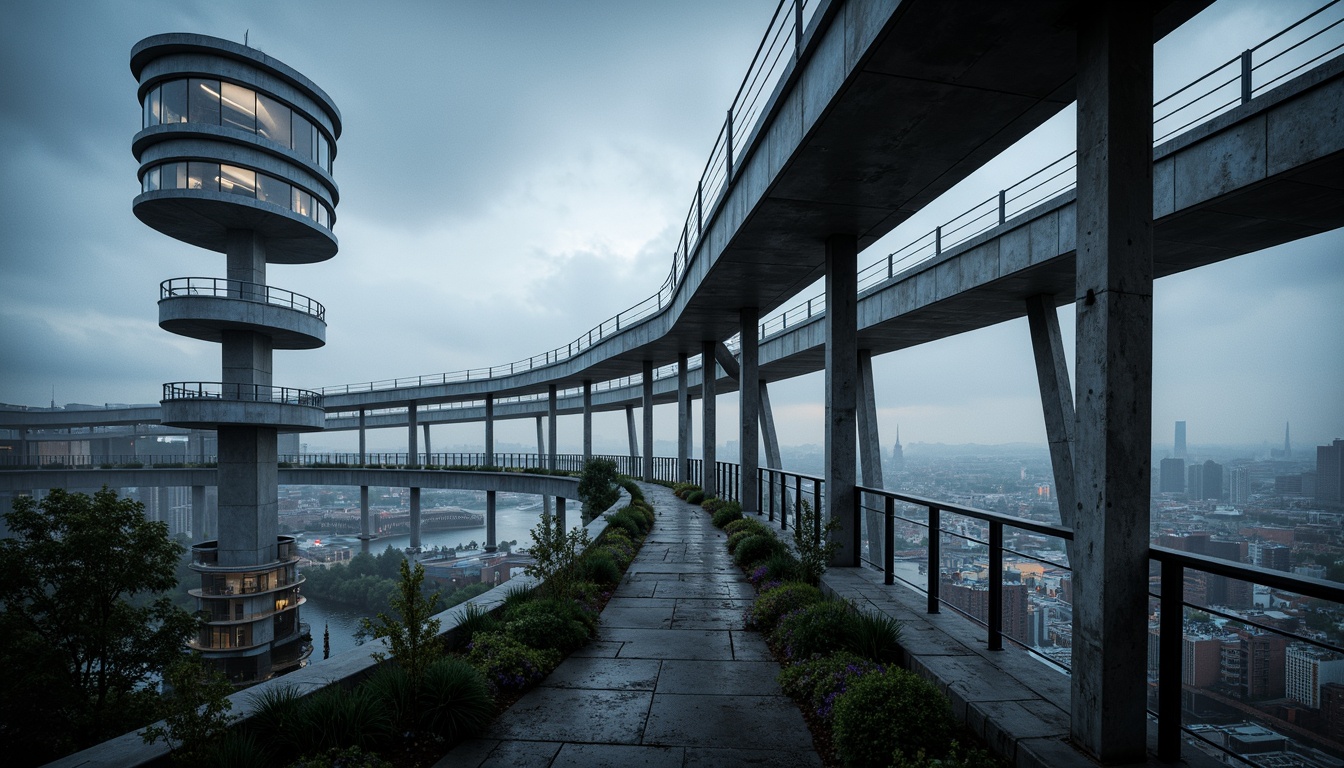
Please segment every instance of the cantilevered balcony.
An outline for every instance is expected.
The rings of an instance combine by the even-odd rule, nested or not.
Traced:
[[[325,345],[325,309],[319,302],[295,292],[261,284],[215,277],[181,277],[162,281],[159,305],[159,324],[161,328],[182,336],[218,343],[222,342],[225,331],[239,330],[259,332],[270,336],[274,349],[313,349]]]
[[[321,431],[324,425],[323,397],[315,392],[293,388],[220,382],[174,382],[164,384],[161,404],[163,409],[162,423],[174,426],[208,429],[224,426],[267,426],[290,432]]]

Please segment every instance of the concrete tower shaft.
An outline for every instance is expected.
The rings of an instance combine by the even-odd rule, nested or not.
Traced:
[[[218,431],[219,539],[193,545],[193,569],[201,575],[200,589],[192,591],[208,624],[192,645],[237,683],[246,685],[303,662],[312,649],[306,626],[299,620],[300,584],[293,538],[278,535],[277,433],[321,430],[324,416],[320,394],[273,385],[274,349],[309,349],[325,344],[325,309],[313,299],[267,285],[267,263],[313,263],[331,258],[338,250],[334,227],[338,190],[330,172],[340,130],[340,114],[328,96],[294,69],[246,46],[201,35],[171,34],[149,37],[132,48],[131,69],[138,80],[144,125],[133,141],[142,187],[132,206],[138,219],[177,240],[226,255],[224,278],[174,278],[161,284],[160,326],[171,332],[221,344],[220,380],[164,385],[163,423]]]

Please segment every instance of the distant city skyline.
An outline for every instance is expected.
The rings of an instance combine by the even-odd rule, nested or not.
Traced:
[[[328,307],[328,347],[309,353],[276,355],[276,381],[309,388],[498,364],[556,347],[654,292],[664,275],[697,176],[775,2],[557,5],[383,6],[349,2],[311,4],[148,2],[130,15],[113,6],[24,0],[9,9],[17,34],[0,54],[12,91],[0,108],[0,136],[10,161],[0,166],[7,247],[0,254],[6,301],[0,308],[0,402],[34,406],[56,403],[154,402],[164,381],[208,378],[217,365],[211,344],[166,335],[156,327],[157,285],[162,279],[212,270],[183,266],[190,251],[136,222],[129,205],[138,188],[129,140],[140,127],[134,80],[124,64],[132,43],[150,33],[188,31],[242,40],[318,78],[342,110],[346,126],[334,174],[343,195],[337,210],[341,257],[302,273],[277,267],[274,282],[312,296]],[[1321,330],[1344,327],[1344,232],[1336,231],[1157,281],[1154,300],[1153,444],[1170,446],[1172,422],[1188,421],[1191,445],[1275,443],[1289,420],[1295,446],[1320,446],[1344,434],[1344,356]],[[899,421],[905,443],[1045,444],[1044,428],[1025,321],[1015,321],[874,359],[881,444],[889,445]],[[1316,3],[1222,0],[1156,46],[1157,94],[1163,96],[1301,17]],[[1073,111],[1070,107],[860,256],[864,266],[1073,148]],[[780,441],[794,446],[823,441],[822,374],[770,383]],[[594,418],[598,443],[620,445],[626,431],[622,412]],[[436,445],[479,440],[479,425],[435,426]],[[500,422],[497,440],[535,443],[534,423]],[[719,435],[736,433],[737,396],[719,398]],[[656,439],[675,440],[675,407],[656,408]],[[404,429],[371,432],[370,447],[389,450],[405,443]],[[1073,313],[1067,306],[1059,319],[1072,366]],[[560,444],[574,444],[578,417],[561,417]],[[347,432],[313,439],[349,450],[355,437]]]

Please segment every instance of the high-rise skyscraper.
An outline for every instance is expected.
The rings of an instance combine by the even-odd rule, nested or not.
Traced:
[[[1287,459],[1291,458],[1292,454],[1290,435],[1290,426],[1289,422],[1285,422],[1284,454],[1284,458]]]
[[[1194,500],[1198,500],[1203,499],[1203,466],[1198,464],[1191,464],[1187,469],[1186,494],[1189,499]]]
[[[1250,469],[1246,467],[1235,467],[1230,470],[1229,499],[1233,504],[1244,504],[1249,501],[1250,493]]]
[[[1185,461],[1181,458],[1163,458],[1160,463],[1160,472],[1159,491],[1165,493],[1184,493],[1186,489]]]
[[[1186,421],[1175,421],[1175,434],[1174,457],[1185,459],[1187,452],[1186,439]]]
[[[1340,504],[1344,501],[1341,494],[1344,489],[1344,440],[1336,439],[1330,445],[1317,447],[1317,462],[1315,498],[1319,503]]]
[[[1221,500],[1223,496],[1222,490],[1223,470],[1222,465],[1208,459],[1202,466],[1202,491],[1200,499]]]

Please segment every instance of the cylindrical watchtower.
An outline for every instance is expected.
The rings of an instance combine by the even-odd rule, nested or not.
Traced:
[[[274,349],[312,349],[325,344],[325,310],[316,300],[266,284],[267,263],[307,264],[331,259],[339,247],[333,231],[338,190],[331,171],[341,127],[340,114],[330,97],[302,74],[255,49],[213,37],[191,34],[166,34],[146,38],[132,48],[131,71],[137,79],[144,126],[132,141],[143,192],[133,200],[133,212],[143,223],[178,240],[226,255],[225,277],[177,277],[161,283],[159,325],[172,333],[222,344],[222,373],[219,381],[165,383],[162,403],[164,424],[218,431],[219,536],[193,546],[193,569],[201,574],[201,589],[192,590],[207,626],[192,645],[239,684],[254,682],[301,663],[311,650],[306,628],[299,620],[297,554],[291,537],[278,536],[277,433],[321,430],[325,419],[320,394],[272,385],[272,355]]]

